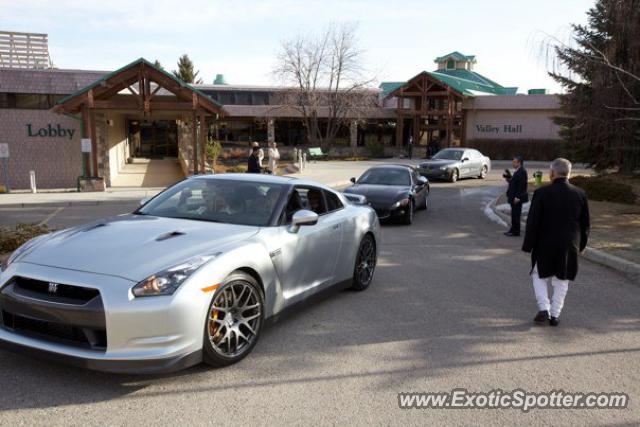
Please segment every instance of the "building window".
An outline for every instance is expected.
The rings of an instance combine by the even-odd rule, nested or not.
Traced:
[[[0,93],[0,108],[23,109],[49,109],[53,107],[57,101],[63,97],[63,95],[37,94],[21,93]]]
[[[453,60],[448,60],[447,63],[446,68],[449,69],[455,69],[455,61]]]

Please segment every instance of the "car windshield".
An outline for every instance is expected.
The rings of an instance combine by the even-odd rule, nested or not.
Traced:
[[[456,150],[446,149],[440,151],[432,157],[434,158],[432,159],[453,160],[461,160],[463,154],[463,150]]]
[[[274,212],[275,207],[284,187],[280,184],[218,179],[192,178],[181,182],[170,188],[136,211],[137,214],[171,218],[177,218],[234,224],[257,226],[267,225]]]
[[[398,168],[373,168],[375,169],[370,169],[363,174],[358,181],[359,184],[393,185],[400,185],[407,186],[411,184],[409,172],[410,171]]]

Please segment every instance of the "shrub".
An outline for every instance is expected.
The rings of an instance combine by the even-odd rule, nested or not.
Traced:
[[[206,154],[207,158],[211,164],[213,170],[216,168],[218,159],[222,151],[222,146],[220,141],[208,137],[206,145]]]
[[[45,225],[25,224],[19,224],[14,227],[0,227],[0,253],[11,252],[32,238],[42,234],[46,234],[54,231],[50,229]]]
[[[227,167],[226,172],[227,173],[244,173],[247,171],[247,167],[246,166],[242,166],[238,165],[237,166],[233,166]]]
[[[385,153],[384,145],[376,141],[367,141],[365,145],[368,150],[369,150],[371,157],[376,158],[380,158],[384,157]]]
[[[636,204],[636,196],[633,190],[632,186],[599,176],[590,177],[586,176],[577,176],[569,180],[572,184],[585,190],[589,199],[597,201],[605,201],[617,203],[632,204]]]

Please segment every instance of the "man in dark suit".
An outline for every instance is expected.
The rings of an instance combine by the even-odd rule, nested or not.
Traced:
[[[515,171],[511,176],[506,176],[508,183],[507,198],[511,208],[511,227],[509,231],[505,232],[505,235],[510,236],[520,236],[520,225],[522,209],[522,205],[528,201],[528,175],[526,170],[523,165],[523,160],[521,156],[517,156],[511,161]]]
[[[262,169],[260,165],[259,154],[259,146],[253,146],[250,155],[248,159],[247,172],[250,173],[261,173]]]
[[[571,170],[571,164],[568,160],[559,158],[552,162],[550,172],[551,184],[540,188],[534,192],[527,220],[523,251],[531,253],[532,268],[531,274],[539,311],[533,321],[542,324],[548,321],[553,326],[558,326],[559,318],[570,281],[575,279],[578,267],[578,254],[584,250],[587,244],[590,225],[589,213],[586,193],[568,182]],[[553,287],[553,295],[550,303],[548,294],[548,284],[550,280]]]

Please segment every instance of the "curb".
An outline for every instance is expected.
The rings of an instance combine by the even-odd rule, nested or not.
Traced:
[[[640,264],[638,264],[620,257],[606,253],[606,252],[587,246],[581,256],[582,257],[590,261],[607,267],[636,278],[640,279]],[[496,204],[499,197],[497,197],[488,205],[495,214],[508,224],[511,220],[509,215],[504,214],[496,209]],[[526,221],[521,221],[522,226],[526,226]]]

